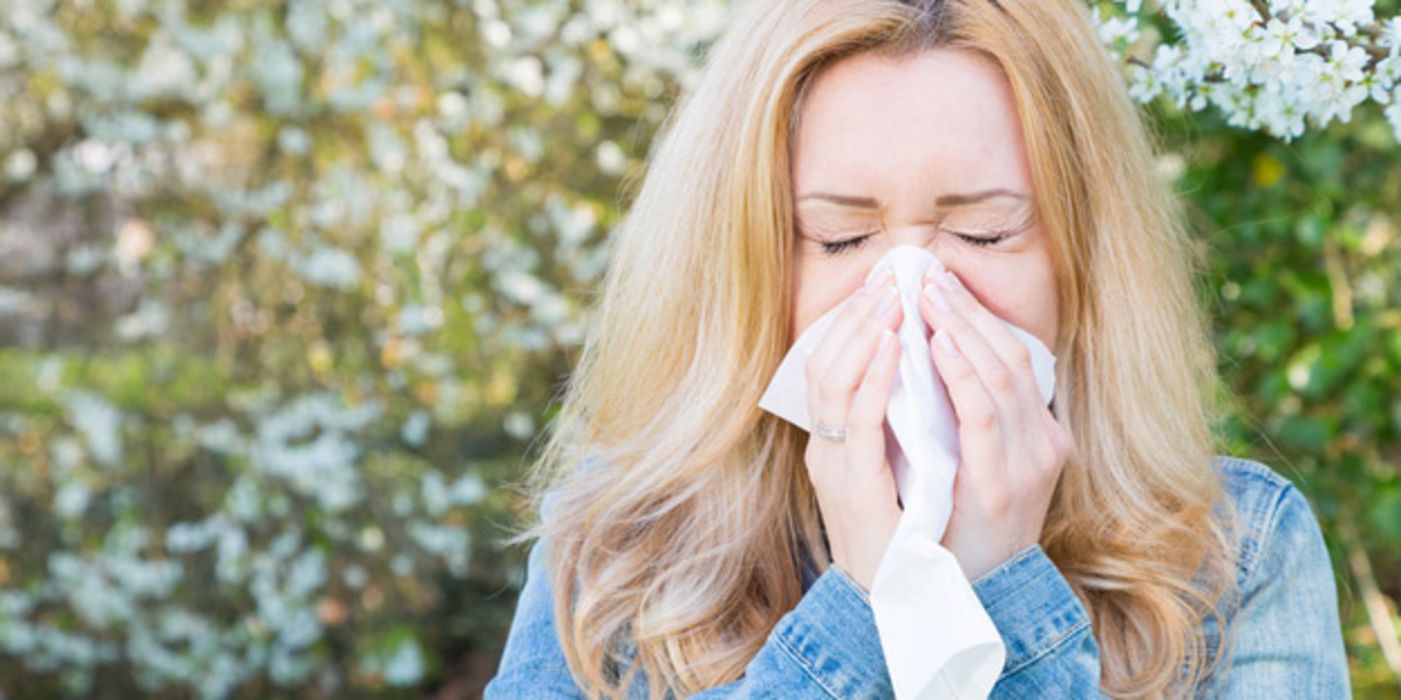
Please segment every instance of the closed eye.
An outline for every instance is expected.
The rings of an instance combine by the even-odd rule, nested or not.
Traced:
[[[983,247],[994,245],[1011,236],[1013,232],[1007,231],[989,231],[990,235],[976,235],[969,233],[954,231],[948,231],[960,239],[972,245]]]
[[[865,243],[874,233],[868,233],[862,235],[840,241],[836,241],[830,242],[826,241],[822,242],[824,252],[829,255],[839,255],[851,250],[857,249]]]
[[[1005,230],[994,230],[979,234],[949,230],[947,231],[968,244],[980,247],[992,246],[1012,236],[1016,232]],[[836,256],[860,248],[875,233],[867,233],[840,241],[825,241],[821,243],[824,253]]]

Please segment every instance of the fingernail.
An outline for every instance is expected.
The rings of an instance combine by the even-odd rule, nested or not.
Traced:
[[[950,357],[956,357],[960,354],[953,342],[947,329],[941,328],[935,334],[935,339],[936,343],[944,354]]]
[[[894,336],[894,334],[889,328],[883,328],[882,331],[878,347],[878,352],[884,350]]]
[[[925,286],[924,291],[926,296],[928,297],[938,310],[945,312],[952,310],[942,291],[932,284]]]

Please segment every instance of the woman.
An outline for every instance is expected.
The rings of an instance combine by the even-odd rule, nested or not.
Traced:
[[[878,284],[833,327],[807,367],[811,415],[846,430],[845,440],[812,437],[755,406],[779,360],[808,323],[853,293],[882,252],[902,243],[927,247],[952,274],[933,283],[919,310],[936,333],[928,349],[957,411],[962,454],[944,546],[954,553],[1007,646],[994,697],[1101,696],[1347,697],[1349,691],[1330,563],[1316,519],[1298,490],[1263,464],[1213,456],[1210,403],[1215,367],[1203,314],[1192,291],[1195,258],[1170,186],[1155,175],[1150,139],[1078,0],[759,0],[747,4],[711,50],[702,78],[668,122],[615,248],[601,303],[553,432],[529,485],[544,520],[515,539],[537,538],[504,656],[486,697],[883,697],[891,691],[866,591],[900,513],[879,427],[899,347],[880,338],[901,319]],[[1057,355],[1056,399],[1050,410],[1034,396],[1029,368],[994,316],[1030,331]]]

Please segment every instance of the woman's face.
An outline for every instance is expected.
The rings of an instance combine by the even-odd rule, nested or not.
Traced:
[[[995,64],[971,51],[939,48],[896,59],[859,54],[837,61],[818,74],[803,100],[794,149],[793,172],[796,231],[793,337],[860,286],[874,263],[896,244],[913,244],[930,250],[993,313],[1025,329],[1053,349],[1057,326],[1056,282],[1046,236],[1035,221],[1033,192],[1015,105],[1006,79]]]

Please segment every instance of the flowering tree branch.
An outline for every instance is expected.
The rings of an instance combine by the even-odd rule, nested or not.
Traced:
[[[1378,18],[1372,0],[1166,0],[1146,10],[1141,0],[1116,0],[1091,6],[1102,40],[1122,58],[1133,97],[1143,104],[1162,97],[1194,112],[1215,105],[1233,126],[1265,131],[1288,141],[1303,134],[1308,124],[1320,129],[1335,120],[1347,123],[1356,108],[1369,100],[1385,107],[1384,114],[1401,142],[1401,17]],[[1155,15],[1166,19],[1174,31],[1164,37],[1152,24]]]

